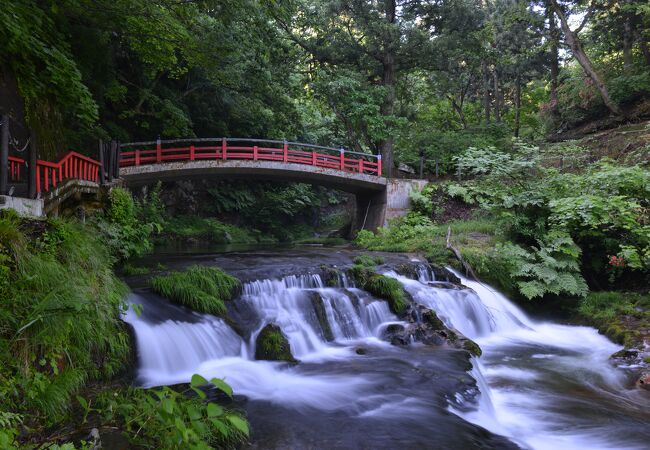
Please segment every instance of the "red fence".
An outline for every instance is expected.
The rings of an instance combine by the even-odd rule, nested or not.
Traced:
[[[120,167],[135,166],[176,161],[215,160],[237,160],[272,161],[313,166],[371,175],[382,176],[381,155],[372,155],[307,144],[268,140],[237,138],[212,139],[180,140],[141,142],[121,144]],[[132,150],[124,151],[125,147]],[[203,145],[209,142],[213,145]]]
[[[36,193],[46,192],[55,187],[65,179],[80,179],[95,182],[99,182],[99,177],[100,163],[83,155],[73,152],[69,152],[66,156],[57,163],[50,162],[41,160],[37,160],[36,169]],[[24,159],[9,156],[9,177],[13,182],[21,181],[27,171],[22,169],[26,164]]]

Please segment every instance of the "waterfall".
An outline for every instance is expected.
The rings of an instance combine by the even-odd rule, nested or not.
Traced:
[[[470,373],[477,383],[480,394],[478,404],[471,398],[456,397],[461,406],[450,402],[450,410],[467,420],[498,434],[506,436],[524,448],[557,450],[585,448],[598,449],[644,448],[638,444],[638,436],[633,438],[613,432],[622,424],[612,425],[606,422],[594,422],[576,417],[576,410],[587,416],[593,413],[592,408],[612,408],[611,402],[624,404],[637,420],[647,420],[647,406],[640,405],[625,388],[623,375],[609,363],[609,356],[620,348],[589,327],[569,326],[533,320],[498,291],[483,283],[467,279],[454,271],[466,289],[445,289],[435,287],[423,273],[417,282],[388,271],[387,275],[398,279],[416,302],[434,310],[446,325],[475,340],[484,351],[480,359],[473,358],[473,368]],[[576,389],[591,391],[590,403],[573,396]]]
[[[356,288],[339,288],[325,287],[319,275],[301,275],[275,279],[260,280],[244,283],[240,297],[235,301],[253,315],[249,339],[244,340],[223,320],[207,314],[199,314],[171,304],[159,297],[154,301],[142,293],[131,293],[130,303],[143,305],[143,313],[139,317],[131,307],[123,318],[135,329],[139,361],[138,378],[143,386],[152,386],[187,382],[193,373],[199,373],[208,378],[215,376],[225,378],[238,393],[252,398],[314,406],[323,409],[335,409],[346,403],[371,381],[347,376],[306,376],[298,374],[283,363],[253,360],[256,336],[268,322],[279,326],[288,338],[293,356],[304,361],[322,361],[334,358],[353,355],[352,346],[360,342],[375,343],[383,325],[399,321],[389,310],[387,304]],[[324,327],[332,332],[333,342],[328,341]],[[341,284],[346,287],[352,285],[343,277]],[[319,310],[326,313],[319,318]]]

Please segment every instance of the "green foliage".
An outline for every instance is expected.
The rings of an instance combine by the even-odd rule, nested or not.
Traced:
[[[384,263],[384,258],[377,255],[373,255],[363,254],[356,256],[353,260],[354,264],[366,267],[374,267]]]
[[[225,301],[232,299],[240,285],[239,280],[227,274],[217,267],[192,266],[182,272],[175,272],[167,275],[155,277],[150,281],[154,291],[174,302],[185,306],[198,312],[204,312],[223,317],[227,312]]]
[[[559,236],[565,236],[578,246],[580,253],[566,252],[566,257],[574,259],[588,279],[610,280],[612,284],[630,281],[635,273],[642,278],[649,276],[650,232],[648,228],[648,206],[650,176],[646,170],[638,166],[624,166],[605,160],[589,166],[581,173],[562,172],[542,165],[541,159],[534,156],[536,148],[522,145],[515,153],[510,154],[469,151],[457,159],[476,177],[462,184],[450,185],[448,193],[478,204],[499,217],[508,234],[521,251],[512,251],[513,255],[529,260],[533,255],[551,271],[560,269],[553,258],[549,259],[542,249],[551,244],[554,253],[559,249],[553,244]],[[528,297],[549,293],[557,293],[557,289],[545,283],[519,284]],[[566,292],[583,293],[579,283],[570,285]],[[623,260],[614,267],[611,262],[612,255]],[[547,278],[549,282],[553,278],[542,276],[538,267],[535,277]],[[577,268],[572,266],[565,269],[577,273]],[[515,278],[525,277],[523,273]]]
[[[2,263],[3,271],[9,282],[4,288],[3,300],[0,305],[0,401],[6,414],[20,415],[25,426],[55,425],[65,418],[73,397],[87,381],[110,378],[122,370],[130,355],[129,337],[119,316],[126,306],[123,300],[127,289],[113,274],[111,268],[112,258],[97,235],[91,229],[74,222],[59,220],[44,222],[19,221],[12,217],[1,217],[0,222],[0,249],[10,249]],[[8,441],[17,437],[9,428],[0,438]]]
[[[98,400],[96,407],[105,423],[114,423],[122,428],[131,444],[140,447],[153,448],[180,449],[232,448],[245,442],[249,434],[249,425],[239,412],[228,410],[217,403],[207,400],[205,389],[216,389],[232,397],[232,389],[222,380],[214,378],[209,382],[199,375],[193,375],[189,389],[180,392],[169,387],[150,389],[129,388],[121,391],[104,393]]]
[[[538,246],[532,246],[530,250],[511,243],[497,244],[494,253],[494,258],[501,259],[503,265],[509,269],[508,274],[516,284],[519,291],[524,297],[530,299],[548,294],[558,295],[583,296],[587,294],[588,288],[580,272],[578,260],[580,250],[568,235],[556,234],[548,237],[543,241],[538,241]]]
[[[223,223],[213,218],[204,218],[195,215],[191,216],[179,216],[170,218],[165,222],[164,231],[165,235],[170,238],[193,239],[204,240],[215,244],[246,243],[254,243],[258,242],[258,235],[246,229],[238,227],[234,225]]]

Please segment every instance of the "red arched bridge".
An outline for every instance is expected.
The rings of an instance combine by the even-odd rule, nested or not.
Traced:
[[[32,164],[19,157],[9,156],[6,160],[6,169],[0,170],[0,194],[5,194],[8,183],[20,183],[25,181],[29,188],[26,196],[43,200],[43,213],[52,211],[67,198],[82,189],[89,193],[118,178],[128,186],[144,185],[160,180],[175,180],[191,178],[253,178],[301,182],[322,185],[354,193],[357,199],[357,227],[374,228],[383,224],[392,215],[390,210],[400,211],[405,208],[410,188],[401,193],[397,180],[391,183],[383,177],[381,156],[350,151],[340,148],[334,148],[294,142],[245,138],[201,138],[125,143],[120,144],[114,141],[105,144],[100,141],[98,160],[71,151],[57,162],[43,161],[31,156]]]

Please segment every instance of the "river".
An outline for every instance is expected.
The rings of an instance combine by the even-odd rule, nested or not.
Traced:
[[[381,339],[386,326],[401,322],[390,311],[386,303],[357,288],[342,275],[335,287],[326,286],[317,274],[321,265],[349,266],[354,253],[346,250],[324,249],[260,250],[224,253],[184,253],[160,254],[150,258],[150,265],[161,260],[174,269],[195,263],[216,264],[243,280],[242,294],[228,306],[238,332],[222,320],[173,305],[142,287],[142,279],[127,280],[133,287],[130,302],[144,305],[140,317],[130,309],[124,318],[135,329],[139,364],[136,382],[146,387],[187,382],[193,373],[223,378],[235,389],[237,403],[246,411],[252,430],[250,449],[376,449],[380,448],[481,449],[527,448],[540,449],[650,449],[650,398],[632,387],[625,371],[610,364],[609,355],[620,348],[592,329],[534,320],[490,286],[461,278],[466,289],[441,288],[424,264],[418,263],[418,280],[396,274],[391,268],[410,260],[404,255],[386,255],[387,262],[377,270],[400,281],[414,301],[435,310],[446,325],[477,341],[484,354],[469,361],[465,351],[442,346],[429,346],[414,342],[407,346],[393,346]],[[288,337],[297,365],[253,360],[255,338],[265,323],[276,323]],[[329,334],[319,322],[314,309],[314,292],[326,311]]]

